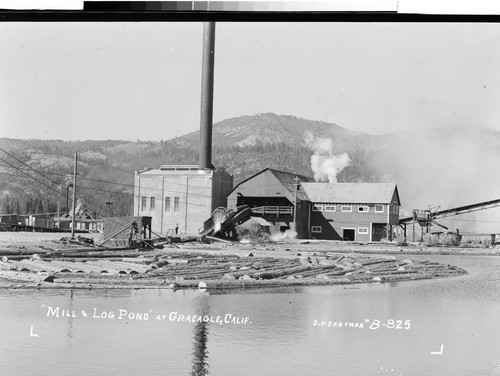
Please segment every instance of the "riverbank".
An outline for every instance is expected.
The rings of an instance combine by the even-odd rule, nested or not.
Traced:
[[[7,288],[151,288],[200,288],[214,289],[259,287],[378,283],[449,277],[467,274],[466,270],[455,266],[410,259],[409,253],[424,254],[438,251],[411,247],[396,247],[390,244],[360,244],[341,242],[302,241],[296,240],[283,243],[264,244],[222,243],[203,244],[194,242],[188,243],[165,244],[163,248],[123,249],[100,248],[90,243],[88,237],[77,240],[45,234],[41,238],[31,234],[14,233],[11,240],[4,233],[0,240],[0,287]],[[491,249],[476,254],[491,255]]]

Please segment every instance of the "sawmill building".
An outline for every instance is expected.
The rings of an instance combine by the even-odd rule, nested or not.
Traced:
[[[294,215],[295,201],[297,198],[297,222],[296,231],[303,237],[307,237],[308,230],[307,225],[308,207],[306,195],[300,185],[300,182],[309,182],[314,180],[311,178],[277,170],[273,169],[267,168],[243,181],[236,186],[231,192],[228,197],[228,209],[234,209],[241,205],[246,205],[252,208],[253,215],[259,215],[269,222],[273,224],[271,232],[282,232],[288,229],[294,229]]]
[[[308,223],[310,238],[340,240],[358,241],[362,242],[379,241],[384,238],[391,239],[393,226],[397,226],[399,222],[399,214],[400,200],[396,184],[392,183],[303,183],[302,187],[309,200],[310,212]]]
[[[272,169],[266,169],[239,183],[228,196],[228,208],[233,209],[241,205],[247,205],[252,208],[253,215],[259,215],[273,225],[272,231],[276,232],[288,229],[295,229],[299,238],[307,238],[358,241],[362,242],[379,241],[384,238],[391,238],[393,226],[398,225],[400,201],[396,183],[334,183],[314,182],[312,178]],[[296,203],[296,225],[294,221],[295,201]]]

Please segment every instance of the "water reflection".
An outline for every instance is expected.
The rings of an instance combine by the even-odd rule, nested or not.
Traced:
[[[471,274],[463,277],[382,284],[327,286],[218,291],[162,290],[75,290],[73,297],[70,290],[0,290],[0,319],[9,325],[0,325],[0,361],[3,375],[30,376],[35,373],[40,376],[55,376],[99,374],[129,376],[142,374],[191,375],[233,375],[246,376],[274,374],[291,376],[339,374],[353,376],[392,374],[411,376],[430,375],[483,376],[500,375],[500,357],[498,351],[500,304],[500,258],[450,258],[450,262],[469,269]],[[83,317],[81,312],[94,308],[101,313],[124,309],[130,312],[150,312],[150,320],[124,320]],[[249,324],[199,322],[192,317],[223,317],[227,314],[251,318]],[[314,320],[365,324],[364,328],[314,326]],[[76,316],[47,317],[48,305],[72,313],[74,309]],[[396,320],[411,320],[411,327],[407,330],[382,325]],[[170,320],[171,313],[189,315],[191,319]],[[439,350],[444,343],[444,355],[430,354]],[[373,330],[369,328],[374,319],[380,321]],[[30,336],[31,324],[39,337]],[[31,359],[24,370],[19,367],[27,359]],[[432,261],[445,262],[449,259],[435,257]],[[158,314],[166,315],[164,320],[154,320]],[[240,367],[251,362],[252,367]]]
[[[68,343],[70,346],[73,336],[73,326],[74,324],[73,315],[71,315],[68,321],[68,334],[67,332]],[[69,312],[74,312],[74,311],[73,290],[70,290],[70,297],[69,308]]]
[[[194,326],[194,336],[192,356],[193,356],[192,363],[192,369],[190,375],[193,376],[204,376],[210,374],[208,360],[208,351],[207,346],[209,331],[209,323],[202,320],[201,322],[197,322]],[[209,297],[207,293],[201,292],[201,295],[197,302],[197,315],[202,317],[209,316],[210,310],[209,301]]]

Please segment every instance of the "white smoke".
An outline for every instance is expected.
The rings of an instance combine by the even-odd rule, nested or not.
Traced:
[[[75,216],[79,215],[80,213],[80,211],[82,207],[82,203],[80,199],[77,199],[76,202],[75,212]],[[69,213],[70,215],[71,217],[72,215],[72,211],[71,209]]]
[[[294,231],[290,230],[286,230],[285,232],[279,232],[272,235],[270,239],[271,241],[278,242],[296,239],[297,235],[298,234]]]
[[[314,150],[314,153],[311,157],[311,168],[314,174],[315,181],[327,181],[330,183],[337,183],[337,174],[341,172],[346,167],[350,164],[350,159],[347,153],[343,153],[339,155],[334,155],[333,150],[333,143],[331,139],[327,138],[316,138],[311,144]]]

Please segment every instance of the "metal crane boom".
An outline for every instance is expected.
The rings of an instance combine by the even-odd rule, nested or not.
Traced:
[[[488,209],[500,206],[500,198],[495,200],[487,201],[479,203],[449,209],[432,212],[429,211],[429,219],[435,219],[458,215],[477,211],[481,210]],[[401,218],[399,222],[401,224],[412,222],[416,218],[413,217]]]

